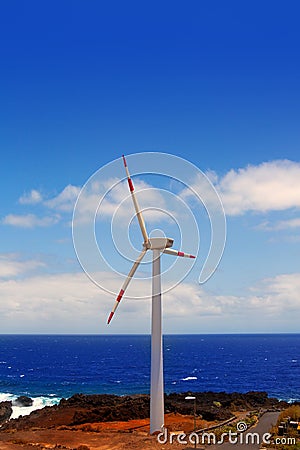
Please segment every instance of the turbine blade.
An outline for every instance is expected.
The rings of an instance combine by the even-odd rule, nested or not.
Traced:
[[[137,269],[145,254],[147,250],[143,248],[143,250],[140,254],[137,259],[134,263],[125,281],[124,282],[115,302],[114,306],[108,318],[107,324],[109,324],[112,319],[117,308],[124,294],[124,293],[128,286]]]
[[[124,165],[126,172],[129,188],[132,198],[137,216],[141,231],[144,239],[144,243],[148,245],[149,239],[144,220],[134,191],[134,187],[128,168],[126,160],[124,155],[122,155]]]
[[[168,248],[167,248],[163,250],[163,254],[164,253],[176,256],[191,258],[195,259],[196,257],[196,256],[186,253],[172,249]]]

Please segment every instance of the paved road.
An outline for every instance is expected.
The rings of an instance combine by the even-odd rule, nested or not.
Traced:
[[[221,444],[214,445],[204,446],[200,444],[197,447],[198,449],[221,450],[247,449],[250,450],[258,450],[263,444],[263,437],[264,433],[268,433],[272,425],[276,424],[280,412],[267,412],[262,416],[257,424],[249,430],[244,432],[242,436],[243,440],[243,444],[239,439],[238,442],[240,443],[235,443],[225,442]],[[254,434],[255,433],[259,434],[259,438]],[[248,443],[246,443],[246,438],[248,439]],[[234,439],[235,435],[231,438]]]

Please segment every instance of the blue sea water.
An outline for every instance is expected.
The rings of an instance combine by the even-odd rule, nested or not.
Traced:
[[[13,399],[20,395],[32,396],[40,405],[56,403],[62,397],[66,398],[77,392],[88,393],[112,393],[117,394],[150,393],[150,336],[144,335],[0,335],[0,400]],[[289,401],[300,400],[300,334],[280,334],[276,335],[164,335],[164,364],[165,392],[207,391],[246,392],[252,390],[266,391],[269,395]]]

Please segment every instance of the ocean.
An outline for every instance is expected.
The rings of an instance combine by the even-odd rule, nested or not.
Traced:
[[[57,403],[62,397],[67,398],[76,393],[108,393],[121,395],[150,392],[150,335],[0,335],[0,401],[13,400],[13,417],[28,413],[34,409]],[[164,371],[165,393],[207,391],[245,392],[254,390],[265,391],[271,396],[288,401],[300,400],[300,334],[241,335],[164,335]],[[25,408],[14,404],[19,395],[27,395],[34,399],[33,407]]]

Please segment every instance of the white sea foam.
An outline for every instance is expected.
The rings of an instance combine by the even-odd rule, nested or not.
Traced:
[[[190,377],[183,378],[180,380],[184,381],[197,380],[198,378],[194,376],[188,376]]]
[[[35,397],[31,397],[33,401],[32,406],[27,407],[19,405],[16,401],[18,396],[14,395],[10,393],[0,393],[0,402],[7,401],[12,401],[12,409],[13,411],[10,419],[14,419],[20,417],[18,416],[23,416],[28,415],[35,410],[41,409],[46,406],[51,406],[59,403],[60,399],[54,395],[56,394],[51,394],[48,396]]]
[[[0,402],[9,401],[13,401],[14,398],[18,398],[13,395],[14,394],[4,393],[0,393]]]

